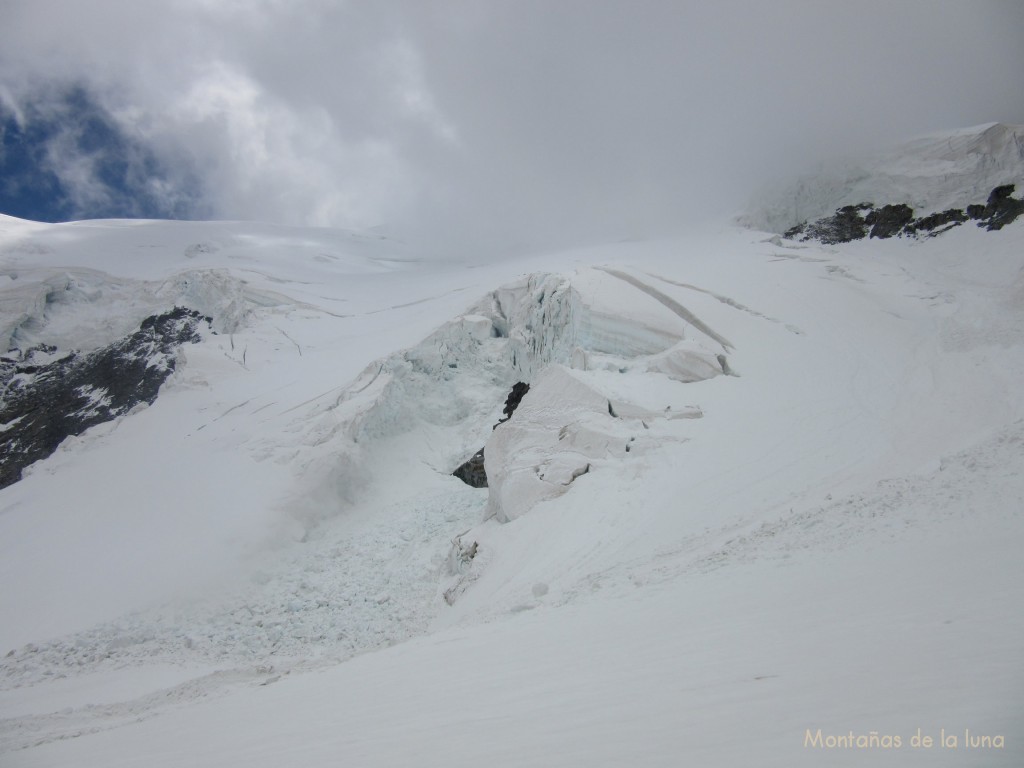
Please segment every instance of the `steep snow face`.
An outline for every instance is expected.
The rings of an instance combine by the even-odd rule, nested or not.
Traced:
[[[599,383],[556,364],[548,367],[541,373],[511,419],[495,428],[485,447],[485,465],[489,483],[488,517],[493,516],[500,522],[509,522],[532,510],[539,502],[557,497],[568,491],[573,482],[584,475],[607,468],[616,471],[618,462],[628,454],[643,455],[666,441],[649,437],[650,425],[664,418],[699,418],[702,414],[699,408],[657,412],[620,400],[614,400],[599,390]]]
[[[1021,185],[1024,180],[1024,126],[992,123],[966,129],[923,136],[880,156],[843,161],[815,176],[801,178],[787,185],[761,195],[752,205],[750,213],[742,218],[743,223],[754,228],[781,233],[801,223],[833,214],[840,207],[872,202],[875,206],[908,204],[918,217],[954,208],[964,210],[968,205],[985,203],[994,188],[1007,184]]]

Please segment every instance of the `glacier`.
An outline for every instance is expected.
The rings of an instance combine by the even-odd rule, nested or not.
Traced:
[[[592,246],[501,261],[421,259],[410,245],[371,234],[234,222],[95,221],[46,226],[2,216],[0,223],[0,325],[13,351],[46,345],[53,357],[102,349],[153,316],[179,305],[211,318],[209,331],[182,347],[155,400],[70,437],[0,494],[0,752],[6,765],[54,765],[509,764],[795,765],[858,764],[866,755],[807,749],[804,734],[959,729],[1005,737],[1006,749],[985,752],[986,765],[1019,765],[1021,594],[1024,301],[1020,221],[994,232],[963,226],[938,238],[819,244],[716,222],[678,238]],[[1012,149],[1009,133],[981,129],[919,146],[928,163],[991,140]],[[883,764],[961,765],[963,752],[915,753],[868,754]],[[450,473],[483,445],[489,487],[472,489]],[[501,422],[503,403],[517,381],[531,385],[511,418]],[[934,204],[954,199],[937,186]]]

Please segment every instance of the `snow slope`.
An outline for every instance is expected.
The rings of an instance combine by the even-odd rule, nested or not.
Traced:
[[[1024,177],[1024,126],[990,123],[973,127],[922,136],[877,156],[838,162],[816,174],[804,177],[760,195],[743,221],[754,227],[781,233],[800,223],[831,215],[841,206],[872,203],[879,207],[888,204],[908,204],[918,217],[953,208],[964,210],[970,204],[985,204],[992,190],[1003,184],[1019,184]]]
[[[115,338],[154,310],[181,302],[213,317],[217,333],[190,347],[154,405],[70,440],[0,495],[0,648],[13,649],[0,666],[0,743],[5,765],[619,765],[637,760],[656,765],[1020,765],[1024,695],[1022,594],[1024,394],[1023,226],[990,233],[966,227],[926,241],[863,241],[833,248],[787,243],[750,230],[713,229],[674,241],[623,243],[500,263],[417,260],[402,243],[344,233],[234,224],[96,222],[48,226],[0,220],[3,319],[13,342],[85,347]],[[900,749],[812,746],[818,728],[823,738],[874,732],[903,739]],[[490,489],[470,489],[448,473],[485,443]],[[513,419],[492,430],[512,383],[532,383]],[[959,734],[958,748],[911,748],[917,730]],[[70,302],[46,301],[57,278],[81,287]],[[968,752],[964,728],[1004,744]]]

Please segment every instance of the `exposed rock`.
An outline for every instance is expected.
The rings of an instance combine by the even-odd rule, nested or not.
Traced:
[[[512,415],[524,397],[530,391],[530,385],[523,382],[517,382],[513,387],[505,402],[503,410],[505,418],[499,420],[498,424],[495,425],[494,428],[508,420]]]
[[[986,204],[970,204],[964,210],[953,208],[915,219],[912,208],[905,204],[885,205],[879,208],[869,203],[839,208],[833,215],[795,226],[783,233],[786,238],[804,240],[817,240],[825,244],[843,243],[870,237],[884,239],[896,236],[932,236],[940,234],[969,220],[973,220],[990,231],[1000,229],[1017,219],[1024,211],[1024,200],[1011,197],[1016,185],[1008,184],[993,188]]]
[[[967,206],[966,213],[970,219],[977,220],[986,218],[986,206],[982,204],[972,204]]]
[[[176,307],[168,312],[146,318],[136,332],[112,344],[85,354],[74,351],[59,356],[56,347],[42,345],[23,351],[11,351],[0,360],[0,488],[20,480],[25,467],[52,454],[65,438],[82,433],[90,427],[116,418],[142,403],[153,404],[161,386],[175,368],[177,346],[200,341],[199,326],[212,320],[190,309]]]
[[[470,486],[476,488],[482,488],[487,487],[487,478],[484,466],[484,450],[482,447],[476,454],[457,468],[452,474]]]
[[[869,211],[864,219],[865,223],[871,227],[869,236],[875,238],[886,239],[901,233],[905,227],[913,221],[913,210],[910,206],[903,204],[897,205],[885,205],[880,208]]]
[[[968,213],[973,218],[979,219],[979,226],[985,226],[989,231],[998,230],[1011,223],[1024,212],[1024,200],[1012,198],[1015,187],[1012,183],[995,188],[989,196],[986,206],[979,211],[979,206],[970,206]],[[972,210],[983,215],[976,216],[970,214]]]
[[[839,208],[833,216],[820,219],[814,222],[806,224],[801,239],[814,239],[826,244],[836,244],[864,238],[868,233],[868,226],[863,212],[874,210],[873,203],[861,203],[857,205],[850,205]]]
[[[953,208],[931,214],[916,220],[906,227],[908,232],[912,230],[915,234],[922,231],[931,234],[939,234],[968,220],[969,216],[962,210]]]
[[[784,231],[782,236],[788,239],[806,239],[801,237],[805,232],[807,228],[807,222],[805,221]]]

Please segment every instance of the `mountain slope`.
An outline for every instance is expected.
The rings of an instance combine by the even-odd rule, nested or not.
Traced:
[[[750,230],[711,230],[674,241],[620,244],[474,267],[415,260],[403,244],[342,233],[246,225],[101,222],[47,227],[4,218],[1,249],[12,338],[70,348],[102,345],[170,301],[211,316],[214,333],[189,346],[153,405],[71,439],[0,494],[0,615],[4,615],[0,742],[10,764],[278,765],[284,763],[616,765],[637,757],[654,764],[861,765],[864,750],[805,747],[807,732],[900,735],[906,745],[916,728],[1003,736],[1005,746],[982,754],[988,765],[1019,764],[1020,669],[1021,543],[1024,292],[1020,223],[992,233],[965,227],[927,241],[864,241],[833,247],[787,243]],[[64,272],[89,285],[74,303],[32,303],[35,287]],[[908,747],[869,755],[883,764],[962,765],[964,751],[913,752]],[[471,489],[449,473],[485,443],[490,488]],[[532,385],[511,419],[492,431],[513,383]]]
[[[985,203],[994,189],[1007,184],[1020,184],[1024,178],[1024,126],[990,123],[969,128],[922,136],[878,156],[836,162],[815,175],[803,177],[760,195],[743,221],[756,228],[782,233],[802,223],[829,216],[842,207],[870,203],[878,207],[886,205],[908,205],[919,218],[951,209],[966,210],[969,205]]]

